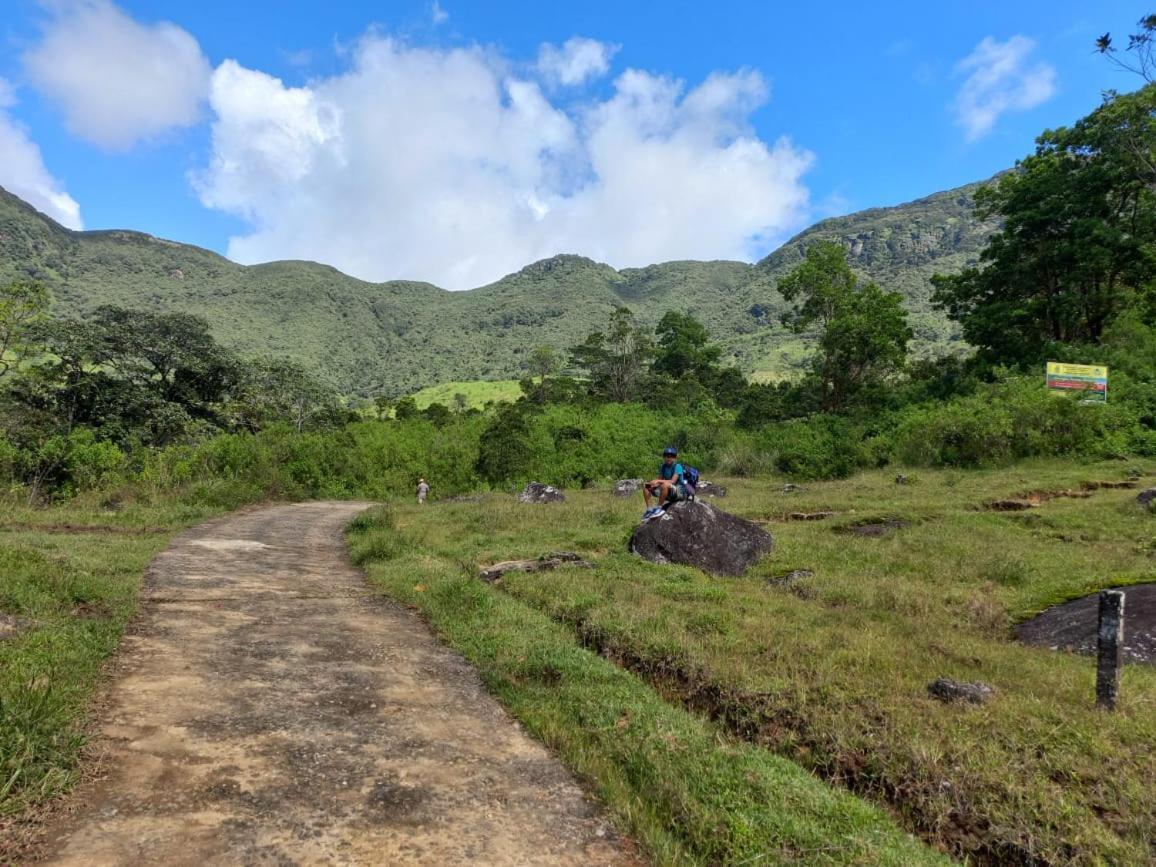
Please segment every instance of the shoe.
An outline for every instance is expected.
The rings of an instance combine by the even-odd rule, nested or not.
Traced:
[[[662,515],[664,511],[661,507],[652,507],[645,512],[642,518],[643,521],[649,521]]]

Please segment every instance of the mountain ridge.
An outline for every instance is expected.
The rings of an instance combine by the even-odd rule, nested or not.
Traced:
[[[697,315],[743,370],[770,379],[789,374],[803,363],[806,343],[777,324],[786,306],[775,288],[778,278],[801,259],[806,245],[820,239],[839,241],[856,271],[904,294],[922,353],[941,351],[959,337],[951,324],[929,307],[931,272],[951,273],[974,261],[995,224],[977,221],[971,207],[977,183],[929,195],[909,203],[829,218],[803,231],[757,262],[677,260],[621,270],[578,254],[561,254],[532,263],[487,285],[455,293],[424,281],[364,282],[322,262],[282,260],[245,266],[204,248],[125,229],[70,231],[0,187],[0,281],[38,278],[54,290],[57,312],[78,316],[104,303],[155,311],[180,310],[205,316],[219,340],[245,354],[281,354],[305,363],[343,391],[357,395],[399,394],[449,380],[504,379],[522,376],[530,349],[545,342],[563,352],[602,325],[615,304],[631,305],[642,322],[653,324],[669,308]]]

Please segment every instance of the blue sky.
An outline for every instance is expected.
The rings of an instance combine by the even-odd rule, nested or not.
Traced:
[[[910,199],[992,175],[1030,151],[1036,134],[1089,112],[1105,88],[1133,89],[1138,82],[1092,53],[1092,40],[1107,29],[1123,37],[1148,8],[1140,3],[1066,0],[950,3],[588,2],[569,4],[473,2],[146,2],[142,0],[0,0],[0,182],[52,215],[86,228],[133,228],[204,246],[247,262],[278,258],[316,258],[368,279],[424,278],[455,289],[477,285],[548,254],[577,251],[624,267],[673,258],[756,258],[819,217]]]

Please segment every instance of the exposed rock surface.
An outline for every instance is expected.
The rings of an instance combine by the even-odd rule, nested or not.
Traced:
[[[768,583],[775,586],[789,587],[814,576],[813,570],[807,569],[796,569],[772,577],[768,579]]]
[[[535,559],[505,561],[496,563],[479,571],[479,578],[488,583],[494,583],[507,573],[515,571],[530,572],[548,571],[564,565],[572,565],[581,567],[590,568],[591,564],[581,558],[578,554],[570,552],[554,552]]]
[[[1152,501],[1156,499],[1156,488],[1149,488],[1140,492],[1137,496],[1136,501],[1142,506],[1151,507]]]
[[[616,482],[612,492],[615,496],[622,497],[631,496],[637,494],[641,491],[644,479],[624,479]]]
[[[6,614],[0,612],[0,641],[12,638],[24,631],[32,626],[32,622],[26,619]]]
[[[660,517],[641,524],[630,538],[629,551],[655,563],[674,563],[692,566],[711,573],[736,577],[741,575],[762,556],[773,549],[774,542],[770,534],[755,524],[724,512],[703,501],[675,503]]]
[[[1035,617],[1020,624],[1016,629],[1017,638],[1025,644],[1091,655],[1096,653],[1098,626],[1098,592],[1047,609]],[[1126,662],[1156,663],[1156,582],[1111,588],[1125,592],[1124,637],[1123,655]]]
[[[531,482],[524,489],[518,497],[520,502],[537,504],[564,501],[565,497],[562,491],[552,486],[538,482]]]
[[[963,702],[975,704],[984,704],[994,695],[994,688],[983,682],[962,682],[940,677],[927,686],[930,696],[946,703]]]

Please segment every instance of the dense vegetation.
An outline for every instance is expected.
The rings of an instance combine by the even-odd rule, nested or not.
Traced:
[[[280,262],[244,268],[206,250],[127,231],[70,232],[0,189],[0,286],[12,280],[38,281],[54,292],[58,316],[86,315],[103,304],[154,312],[186,312],[206,318],[213,336],[224,346],[247,355],[267,355],[294,360],[345,394],[392,397],[449,381],[516,379],[526,375],[532,348],[548,343],[561,355],[598,326],[615,306],[629,305],[649,328],[669,310],[692,314],[707,327],[742,371],[777,380],[803,366],[806,340],[783,327],[779,317],[787,307],[774,286],[815,239],[839,241],[859,274],[905,296],[920,353],[939,353],[958,338],[958,329],[930,306],[930,277],[933,272],[953,273],[974,261],[993,224],[975,219],[971,205],[975,184],[895,208],[875,209],[819,223],[756,265],[734,262],[673,262],[619,271],[577,256],[560,256],[534,264],[491,285],[467,292],[449,293],[428,284],[397,281],[371,285],[312,262]]]

